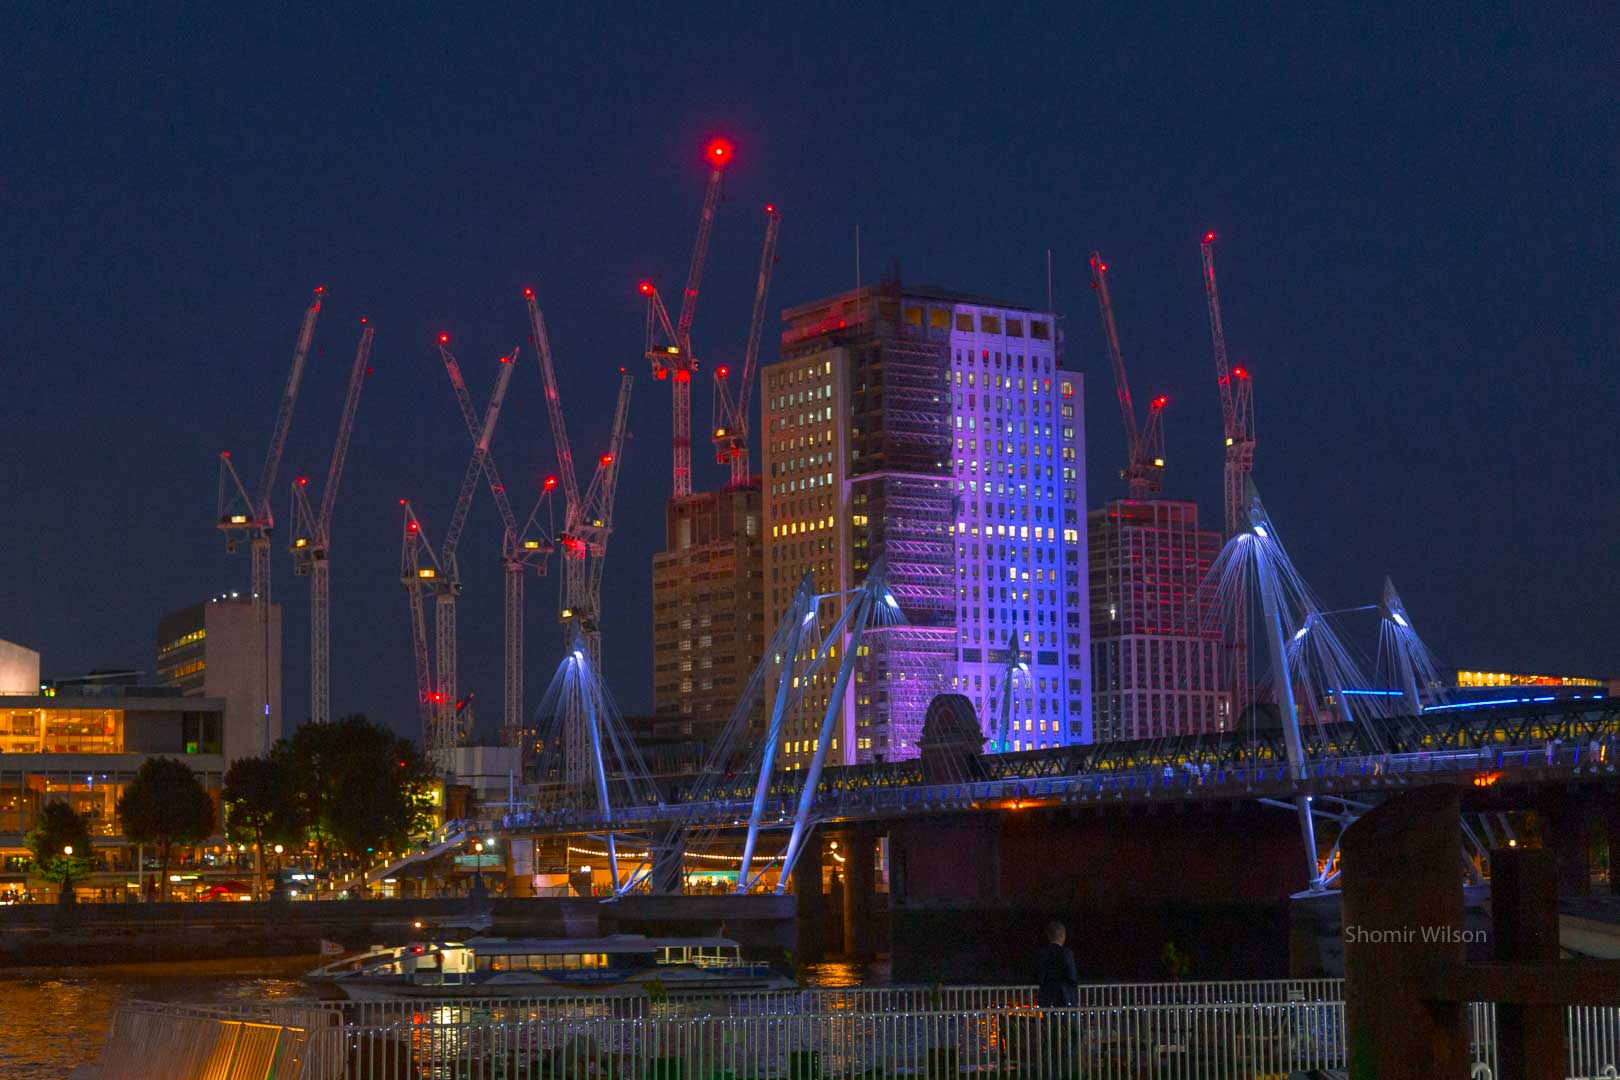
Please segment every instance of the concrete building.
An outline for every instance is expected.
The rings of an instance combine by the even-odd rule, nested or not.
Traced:
[[[36,681],[30,693],[0,693],[0,892],[23,888],[28,880],[23,839],[47,803],[62,802],[87,816],[96,847],[98,866],[130,868],[130,852],[121,849],[116,802],[140,766],[151,756],[183,759],[217,798],[224,772],[225,703],[219,699],[181,695],[176,689],[133,686],[106,680],[64,680],[42,693]]]
[[[1200,529],[1196,503],[1168,500],[1135,501],[1121,498],[1087,514],[1094,731],[1098,740],[1147,738],[1224,730],[1230,726],[1219,630],[1205,619],[1201,586],[1223,543],[1217,531]]]
[[[766,642],[763,585],[763,532],[760,488],[757,481],[745,488],[699,493],[669,500],[666,506],[666,549],[653,557],[654,711],[661,720],[668,720],[676,737],[711,742],[721,733],[757,664]],[[751,722],[762,732],[764,711],[756,707]]]
[[[224,753],[227,762],[265,752],[284,733],[272,719],[282,716],[281,661],[281,606],[272,603],[270,615],[268,711],[260,688],[262,665],[259,640],[250,599],[221,598],[195,604],[163,616],[157,627],[156,682],[161,686],[174,688],[184,695],[219,699],[225,703]]]
[[[0,694],[36,694],[40,688],[40,653],[24,646],[0,639]]]
[[[1088,628],[1080,594],[1085,556],[1081,377],[1058,366],[1053,316],[934,288],[868,287],[785,311],[780,361],[762,369],[766,624],[774,629],[807,571],[821,593],[846,593],[879,557],[909,625],[868,631],[828,756],[835,763],[915,756],[926,706],[937,692],[957,689],[975,702],[988,735],[994,733],[997,687],[1008,639],[1015,636],[1031,668],[1013,694],[1016,745],[1022,748],[1083,741],[1090,737]],[[840,657],[835,656],[809,685],[784,734],[783,763],[794,768],[809,762]],[[842,598],[822,602],[821,625],[829,628],[842,612]]]

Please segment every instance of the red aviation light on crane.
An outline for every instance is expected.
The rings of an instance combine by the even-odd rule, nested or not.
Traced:
[[[1216,238],[1214,231],[1207,231],[1203,239],[1203,243],[1212,243]]]
[[[503,355],[499,358],[499,362],[504,364],[508,364],[512,362],[512,355]]]
[[[651,296],[655,292],[654,287],[650,281],[645,281],[640,282],[638,288],[640,293],[645,296]]]
[[[300,476],[296,478],[297,484],[301,486],[306,486],[308,482],[308,478],[305,476]]]
[[[1246,379],[1250,376],[1245,368],[1241,367],[1233,368],[1232,375],[1235,377],[1241,379]]]
[[[769,214],[776,214],[777,210],[775,204],[766,204],[765,211]]]
[[[524,298],[532,299],[535,295],[534,289],[531,287],[525,287],[523,291]]]
[[[319,296],[324,293],[324,286],[317,286],[314,290],[315,295]]]
[[[558,481],[556,476],[548,476],[544,479],[543,486],[544,490],[549,491],[555,487]]]
[[[438,340],[440,344],[447,344],[449,340],[449,335],[446,333],[441,333]]]
[[[1151,407],[1155,409],[1163,409],[1167,404],[1167,396],[1161,395],[1154,398],[1151,403]]]
[[[600,462],[602,466],[610,465],[614,459],[613,455],[609,453],[601,454]]]
[[[729,163],[733,153],[733,146],[728,140],[721,138],[716,138],[709,143],[705,150],[705,158],[716,168],[720,168]]]
[[[724,378],[729,377],[729,367],[725,365],[717,366],[716,373],[717,377]]]

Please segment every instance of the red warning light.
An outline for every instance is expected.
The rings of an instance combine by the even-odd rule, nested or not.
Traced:
[[[305,486],[308,482],[308,478],[304,476],[298,476],[296,482],[301,486]]]
[[[642,281],[639,285],[639,290],[643,296],[651,296],[654,291],[654,287],[650,281]]]
[[[523,291],[525,298],[533,298],[535,294],[532,287],[525,287]]]
[[[314,289],[314,293],[317,295],[320,295],[324,293],[324,286],[319,286]]]
[[[1167,403],[1167,396],[1161,395],[1152,400],[1152,407],[1157,408],[1163,408]]]
[[[777,212],[774,204],[767,204],[765,209],[768,214],[774,214]]]
[[[729,162],[733,152],[732,144],[727,140],[718,138],[711,141],[706,148],[705,153],[706,158],[717,168]]]
[[[1249,378],[1248,373],[1245,368],[1239,367],[1234,369],[1232,374],[1236,377],[1242,379]]]
[[[605,466],[611,464],[614,459],[612,454],[603,454],[600,459],[600,463]]]
[[[1106,272],[1108,268],[1106,263],[1099,263],[1098,269],[1102,272]]]
[[[414,533],[418,530],[418,526],[415,520],[407,523],[407,530]]]
[[[449,339],[448,334],[446,333],[441,333],[439,336],[439,342],[442,344],[447,344]]]
[[[658,368],[655,372],[656,379],[661,380],[667,379],[668,375],[668,369],[664,368]]]
[[[363,326],[368,323],[368,317],[361,317],[360,321]]]
[[[543,485],[544,489],[549,491],[555,487],[558,482],[556,476],[547,476],[544,480]]]
[[[1215,234],[1212,230],[1205,233],[1204,242],[1207,243],[1213,242],[1215,238]]]
[[[721,365],[716,370],[717,377],[724,378],[729,376],[729,366]]]
[[[675,381],[680,382],[689,382],[691,377],[690,372],[686,370],[676,370],[674,374]]]
[[[368,377],[374,374],[374,367],[368,365],[365,373]]]
[[[221,456],[228,459],[231,455],[231,451],[224,451]]]
[[[508,355],[502,355],[499,359],[502,364],[507,364],[512,362],[512,356]]]

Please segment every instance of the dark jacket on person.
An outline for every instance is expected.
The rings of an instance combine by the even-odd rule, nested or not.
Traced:
[[[1070,949],[1048,941],[1042,947],[1036,959],[1035,971],[1037,988],[1037,1005],[1041,1007],[1064,1007],[1076,1005],[1078,976],[1075,958]]]

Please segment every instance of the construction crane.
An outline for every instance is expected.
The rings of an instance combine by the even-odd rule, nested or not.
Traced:
[[[590,482],[581,494],[544,319],[533,288],[525,288],[523,293],[540,370],[564,495],[564,525],[557,539],[563,565],[563,581],[559,596],[559,615],[565,643],[580,639],[591,664],[599,667],[601,651],[601,591],[608,541],[612,531],[617,484],[633,381],[626,369],[620,367],[620,384],[607,450],[599,456]],[[571,741],[565,762],[571,779],[584,776],[583,716],[565,716],[564,727]]]
[[[258,698],[262,703],[262,723],[252,744],[260,752],[269,750],[282,719],[272,715],[270,645],[271,582],[270,541],[274,526],[271,494],[287,438],[303,372],[321,307],[325,287],[317,287],[303,320],[258,484],[250,497],[227,451],[221,453],[216,505],[216,527],[225,535],[227,552],[234,552],[244,538],[249,542],[251,559],[251,599],[259,656]]]
[[[1252,381],[1246,369],[1240,366],[1229,370],[1213,255],[1216,236],[1212,230],[1204,235],[1201,244],[1203,277],[1222,412],[1225,453],[1224,478],[1224,525],[1227,538],[1236,536],[1248,527],[1246,486],[1252,473],[1255,438]],[[1250,619],[1248,589],[1241,587],[1232,629],[1232,690],[1230,722],[1237,724],[1247,703],[1247,647]]]
[[[523,718],[523,621],[525,574],[532,568],[537,575],[545,575],[549,555],[555,550],[549,531],[539,527],[539,513],[547,505],[555,479],[551,479],[543,488],[539,501],[522,526],[518,523],[490,447],[483,446],[483,472],[503,525],[502,557],[504,588],[504,666],[503,739],[514,742]],[[449,347],[448,334],[439,335],[439,349],[469,435],[477,449],[484,427],[469,393],[459,363]],[[507,379],[515,365],[511,363],[502,375]]]
[[[1151,401],[1145,425],[1138,427],[1107,284],[1107,265],[1094,250],[1090,256],[1093,289],[1097,292],[1112,370],[1127,440],[1127,464],[1120,475],[1127,482],[1129,497],[1135,501],[1160,493],[1165,464],[1162,416],[1167,400],[1162,394]]]
[[[732,158],[733,146],[724,139],[713,139],[704,150],[711,171],[678,319],[672,324],[663,300],[651,281],[641,282],[639,289],[647,299],[645,351],[655,377],[672,383],[673,455],[673,493],[676,498],[691,494],[691,379],[699,364],[691,348],[691,328],[724,170]]]
[[[432,699],[436,709],[434,740],[428,748],[438,754],[441,766],[447,764],[448,753],[459,742],[462,722],[467,719],[458,700],[457,600],[461,591],[457,552],[478,483],[488,468],[489,446],[496,427],[517,356],[516,348],[499,360],[499,371],[473,445],[449,524],[438,552],[435,580],[435,623],[434,646],[435,682]],[[440,346],[448,344],[448,335],[440,334]]]
[[[331,523],[363,384],[371,371],[369,361],[374,331],[365,318],[361,319],[362,329],[351,371],[318,513],[311,508],[307,495],[308,477],[298,476],[291,487],[293,532],[290,546],[296,575],[310,577],[311,723],[326,723],[330,718],[330,612],[329,583]]]
[[[424,593],[437,585],[440,565],[408,500],[402,498],[402,543],[399,579],[407,591],[419,725],[423,748],[437,759],[454,746],[453,733],[440,733],[437,722],[442,695],[435,692],[429,658]],[[441,746],[441,734],[451,734],[447,746]]]
[[[739,488],[747,485],[751,477],[749,457],[749,409],[766,311],[766,303],[775,263],[780,217],[775,205],[766,205],[767,225],[740,382],[734,395],[730,388],[728,367],[722,365],[716,369],[712,414],[714,418],[712,434],[717,463],[730,466],[730,487]]]

